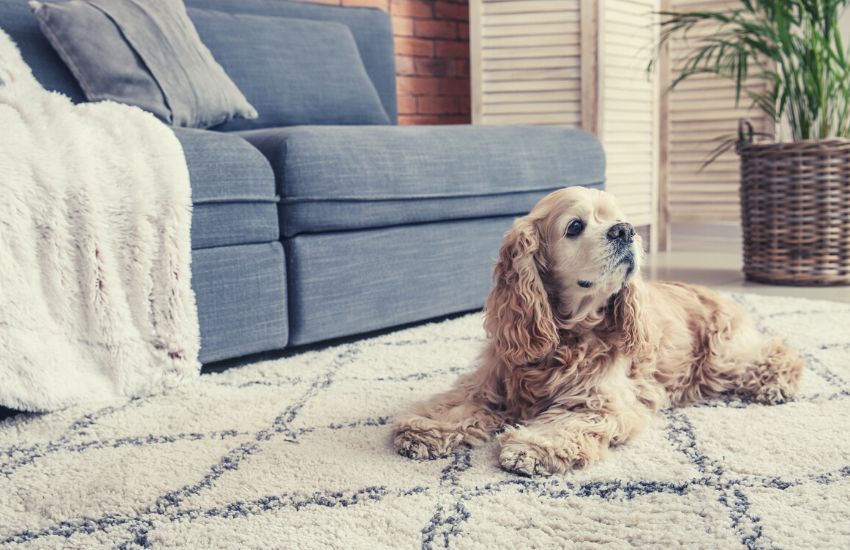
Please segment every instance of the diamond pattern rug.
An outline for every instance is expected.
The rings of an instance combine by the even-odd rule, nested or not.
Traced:
[[[664,412],[646,432],[598,466],[552,478],[523,479],[499,470],[495,445],[459,452],[445,460],[414,462],[393,453],[388,434],[392,416],[410,402],[447,388],[459,374],[474,364],[483,336],[480,314],[426,325],[366,340],[210,374],[167,395],[45,415],[22,415],[0,422],[0,545],[46,548],[139,547],[298,548],[547,548],[611,546],[730,548],[850,548],[850,305],[738,294],[736,298],[754,313],[764,331],[782,335],[805,356],[808,366],[799,398],[773,408],[730,400]]]

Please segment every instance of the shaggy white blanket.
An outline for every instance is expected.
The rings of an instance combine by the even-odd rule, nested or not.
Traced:
[[[0,351],[0,405],[35,411],[56,410],[74,404],[155,393],[199,372],[199,333],[194,295],[190,286],[190,252],[191,195],[188,173],[181,146],[171,130],[141,109],[109,102],[75,105],[65,96],[44,90],[33,76],[10,37],[0,29]]]
[[[808,363],[798,397],[784,404],[770,407],[731,399],[665,411],[640,435],[594,467],[548,478],[525,478],[499,470],[498,445],[459,450],[450,458],[418,462],[398,456],[391,446],[392,418],[412,402],[444,390],[473,365],[484,338],[480,314],[203,376],[165,394],[101,406],[74,407],[50,415],[23,415],[0,422],[0,548],[70,548],[407,549],[685,548],[696,549],[850,549],[850,371],[850,305],[740,294],[736,298],[753,313],[762,330],[782,337],[802,353]]]

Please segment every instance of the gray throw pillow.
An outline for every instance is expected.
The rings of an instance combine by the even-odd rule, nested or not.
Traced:
[[[232,13],[203,9],[189,8],[188,12],[205,44],[261,114],[257,120],[233,120],[217,128],[226,131],[300,125],[370,125],[391,123],[374,85],[367,73],[351,31],[346,25],[334,22]]]
[[[77,79],[88,101],[111,100],[141,107],[173,126],[205,128],[221,124],[235,118],[256,119],[257,112],[203,44],[181,0],[71,0],[54,3],[29,2],[43,33]]]

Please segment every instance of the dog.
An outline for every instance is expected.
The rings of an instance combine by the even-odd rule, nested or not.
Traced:
[[[640,271],[643,255],[641,240],[609,193],[581,187],[569,187],[546,195],[526,216],[516,219],[504,240],[494,272],[494,286],[486,302],[484,323],[488,338],[477,369],[461,377],[451,389],[400,414],[393,427],[393,445],[401,455],[415,459],[445,458],[461,445],[479,446],[498,433],[501,468],[524,476],[549,475],[587,466],[603,459],[610,447],[624,444],[638,434],[661,408],[687,405],[729,394],[762,404],[778,404],[792,397],[798,389],[804,364],[798,355],[781,341],[763,336],[743,309],[732,300],[706,288],[680,283],[643,281]]]

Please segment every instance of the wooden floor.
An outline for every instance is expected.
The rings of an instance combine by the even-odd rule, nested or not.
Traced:
[[[648,266],[644,272],[647,277],[656,280],[675,280],[708,286],[727,291],[801,297],[815,299],[850,302],[850,287],[808,287],[765,285],[745,281],[742,272],[740,228],[733,225],[696,225],[674,224],[672,228],[671,251],[651,255],[648,259]]]

